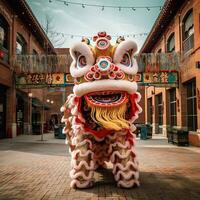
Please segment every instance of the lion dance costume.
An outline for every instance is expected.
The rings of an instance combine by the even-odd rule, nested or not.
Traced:
[[[137,63],[133,56],[137,49],[136,43],[132,41],[125,41],[123,37],[118,38],[115,45],[110,44],[111,37],[104,32],[100,32],[92,38],[96,45],[91,46],[89,39],[85,38],[80,42],[74,45],[70,50],[73,61],[70,67],[70,72],[74,80],[73,94],[69,95],[66,102],[60,110],[65,113],[61,121],[66,124],[62,132],[66,134],[72,158],[71,161],[72,168],[70,175],[72,179],[71,183],[71,187],[76,188],[84,188],[91,187],[94,182],[94,171],[100,166],[104,166],[106,161],[111,161],[113,165],[113,173],[118,186],[128,188],[139,185],[139,180],[138,163],[135,151],[135,136],[134,132],[136,128],[133,124],[134,120],[138,118],[138,114],[142,111],[138,103],[141,95],[137,92],[137,85],[134,80],[134,76],[137,72],[138,68]]]

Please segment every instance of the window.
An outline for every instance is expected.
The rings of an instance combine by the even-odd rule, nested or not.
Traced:
[[[167,41],[167,52],[169,53],[175,51],[175,36],[173,32],[169,37]]]
[[[169,109],[170,113],[170,125],[172,126],[176,126],[177,124],[177,119],[176,104],[176,89],[174,88],[170,90],[169,93],[169,101],[170,105],[169,107],[170,111]]]
[[[148,121],[151,125],[153,121],[152,119],[154,118],[152,118],[153,116],[152,117],[153,113],[153,109],[152,102],[152,98],[148,98],[147,100],[147,104],[148,108],[147,106],[148,112]]]
[[[16,46],[16,54],[20,55],[25,54],[26,54],[27,49],[27,45],[25,40],[21,34],[17,33]]]
[[[158,113],[158,124],[161,125],[163,124],[163,106],[162,97],[162,93],[156,96],[157,98],[157,108],[158,110],[157,109]]]
[[[188,11],[183,19],[182,24],[182,31],[183,47],[183,51],[186,52],[193,48],[194,46],[194,30],[193,15],[193,11],[192,9]]]
[[[0,16],[0,59],[6,62],[8,62],[9,58],[8,54],[9,44],[9,25],[5,19],[1,14]]]
[[[159,53],[163,52],[162,51],[162,49],[160,49],[156,52]]]
[[[34,48],[33,50],[33,55],[37,56],[38,54],[36,50]]]
[[[196,96],[196,80],[193,80],[191,81],[187,83],[186,82],[187,94],[187,122],[188,130],[195,131],[196,131],[197,127],[197,113]]]

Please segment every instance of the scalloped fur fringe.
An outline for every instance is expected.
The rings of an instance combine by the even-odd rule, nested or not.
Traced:
[[[71,154],[71,164],[72,170],[70,171],[70,175],[72,179],[70,186],[73,188],[84,188],[91,187],[94,183],[94,179],[93,177],[95,169],[105,164],[105,161],[111,161],[113,164],[113,174],[118,186],[128,188],[135,186],[139,186],[139,180],[138,163],[134,147],[135,143],[135,135],[130,133],[127,140],[127,136],[128,132],[119,131],[114,134],[105,136],[104,138],[98,138],[94,136],[88,132],[84,132],[83,124],[84,120],[81,115],[78,111],[77,104],[75,100],[75,95],[70,95],[66,103],[62,108],[65,114],[62,120],[65,124],[65,127],[63,131],[67,137],[67,141],[69,145]],[[73,116],[70,117],[66,115],[67,109],[70,109]],[[74,119],[79,118],[79,123]]]

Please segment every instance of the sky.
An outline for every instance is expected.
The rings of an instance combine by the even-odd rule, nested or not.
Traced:
[[[151,8],[149,12],[146,8],[142,9],[136,9],[134,12],[131,8],[129,9],[122,8],[120,12],[118,8],[105,8],[102,12],[102,8],[85,6],[85,9],[80,5],[66,5],[58,0],[50,0],[51,4],[48,0],[27,0],[27,1],[38,20],[45,28],[46,20],[46,15],[50,20],[50,27],[51,32],[68,34],[70,35],[62,35],[62,34],[50,36],[51,39],[54,44],[54,46],[67,48],[77,41],[81,41],[81,37],[76,37],[75,35],[85,36],[89,36],[91,37],[95,35],[100,31],[106,31],[112,38],[112,42],[116,42],[116,35],[131,35],[127,38],[134,40],[138,45],[139,50],[147,37],[146,35],[138,35],[133,38],[133,34],[145,33],[149,33],[154,23],[160,12],[160,8]],[[165,0],[70,0],[70,2],[78,2],[84,4],[96,4],[104,6],[108,5],[117,6],[139,7],[140,6],[144,7],[153,6],[163,6]]]

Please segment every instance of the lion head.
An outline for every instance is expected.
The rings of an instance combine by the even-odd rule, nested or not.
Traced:
[[[139,101],[140,97],[139,93],[136,93],[137,89],[137,84],[134,80],[134,76],[138,70],[138,66],[136,61],[133,56],[137,50],[137,46],[135,42],[130,40],[125,41],[123,37],[118,38],[116,44],[112,45],[110,41],[111,37],[104,32],[100,32],[95,36],[93,37],[94,45],[92,46],[88,38],[83,38],[81,42],[77,43],[70,49],[70,53],[73,59],[73,61],[70,67],[70,72],[74,79],[75,85],[73,89],[74,94],[79,98],[79,109],[86,121],[86,129],[90,129],[92,131],[119,131],[123,129],[129,129],[132,122],[136,119],[138,114],[141,110],[137,103]]]

